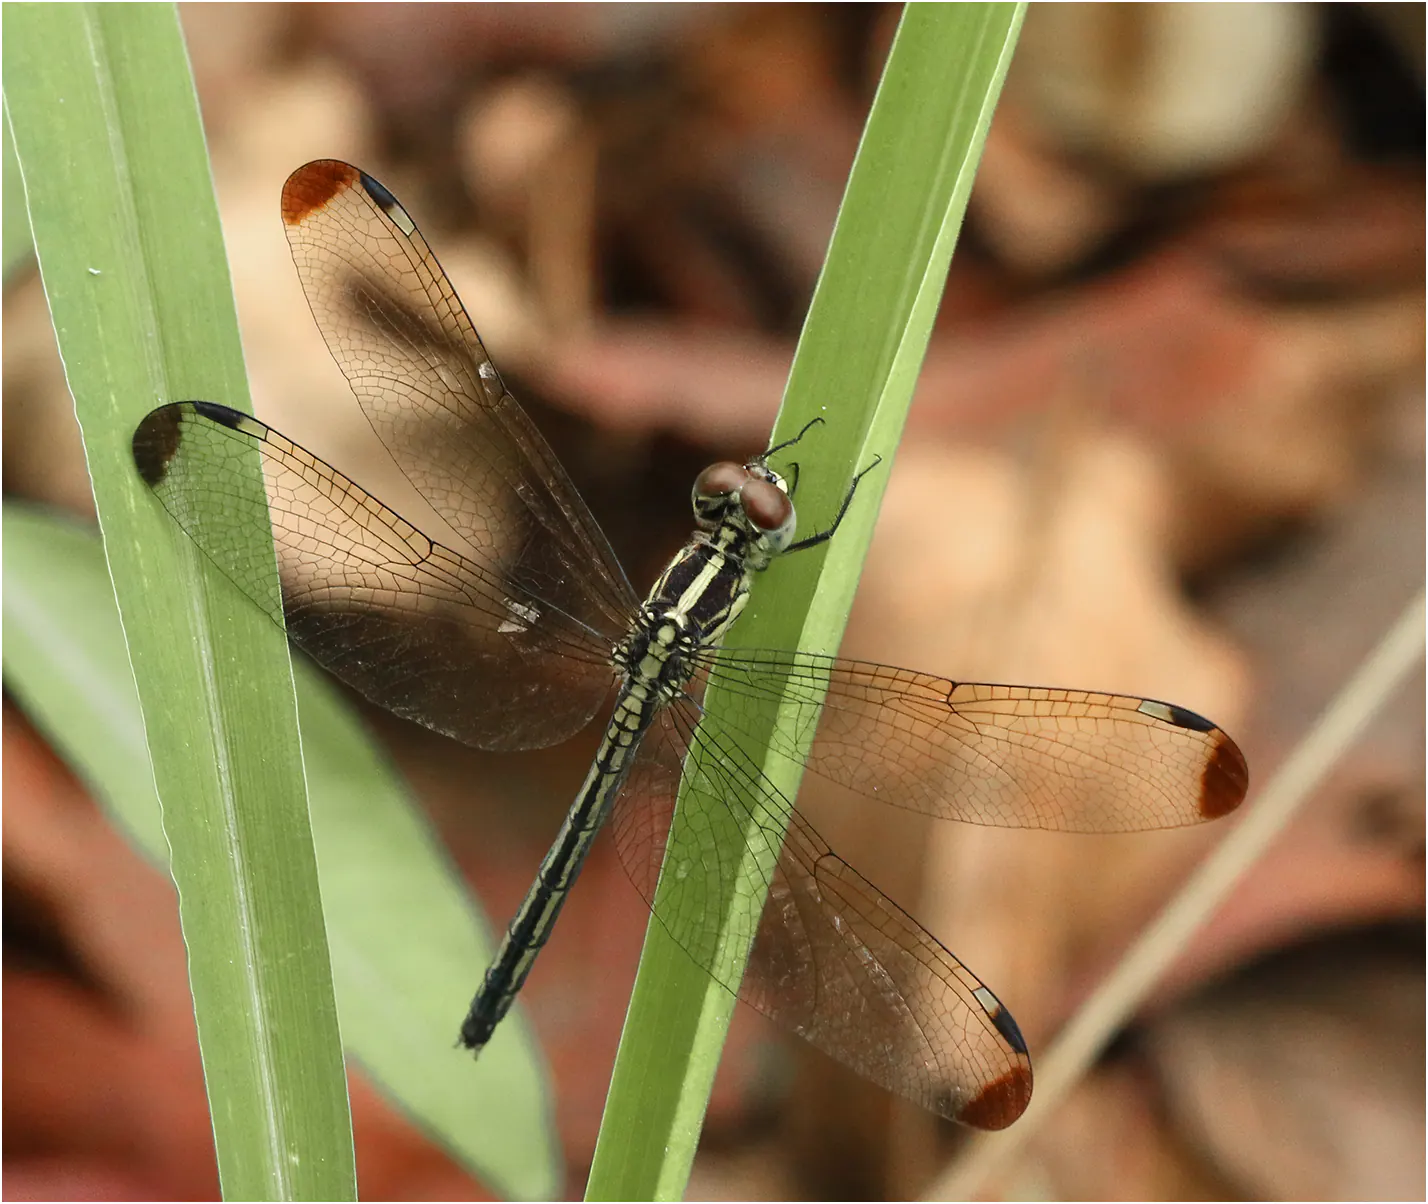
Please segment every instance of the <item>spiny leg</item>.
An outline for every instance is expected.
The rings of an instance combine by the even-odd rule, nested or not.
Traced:
[[[827,529],[792,544],[785,550],[785,554],[810,548],[828,541],[835,534],[850,506],[859,483],[863,477],[881,464],[881,455],[876,455],[872,463],[858,473],[854,478],[831,525]]]

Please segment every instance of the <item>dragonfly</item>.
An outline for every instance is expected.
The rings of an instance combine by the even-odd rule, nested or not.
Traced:
[[[862,1076],[944,1117],[987,1130],[1010,1125],[1028,1105],[1033,1080],[1026,1042],[1007,1008],[959,959],[833,850],[747,748],[772,704],[790,721],[777,727],[766,754],[868,798],[931,816],[982,824],[1079,832],[1122,832],[1195,824],[1232,812],[1247,791],[1246,760],[1225,731],[1193,712],[1166,702],[1089,691],[957,682],[926,673],[788,649],[733,651],[719,644],[746,604],[751,580],[779,559],[826,544],[854,500],[856,479],[828,528],[797,539],[794,469],[783,475],[769,461],[789,446],[706,468],[693,483],[694,532],[642,602],[560,462],[503,382],[448,278],[406,209],[374,178],[344,162],[320,159],[295,170],[282,189],[281,216],[311,313],[370,423],[400,470],[455,536],[439,543],[323,460],[257,419],[214,401],[175,401],[147,414],[131,439],[136,471],[198,548],[313,659],[377,706],[483,750],[545,749],[574,736],[615,700],[593,765],[460,1027],[460,1045],[479,1053],[523,985],[599,830],[609,825],[625,871],[672,938],[721,985]],[[717,886],[733,866],[669,836],[681,778],[692,806],[737,828],[761,887],[746,968],[729,959],[718,919],[666,903],[660,875],[700,873]],[[717,683],[726,706],[704,713],[705,690]],[[281,588],[271,586],[275,548]]]

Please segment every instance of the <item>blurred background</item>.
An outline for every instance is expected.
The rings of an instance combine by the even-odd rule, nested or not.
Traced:
[[[1237,738],[1251,763],[1251,798],[1424,579],[1424,19],[1421,5],[1089,5],[1031,6],[995,120],[843,652],[963,678],[1084,687],[1170,699],[1211,716]],[[376,444],[309,318],[277,216],[282,180],[311,157],[350,159],[386,183],[425,230],[511,387],[552,442],[641,590],[688,532],[688,484],[702,465],[763,448],[899,9],[883,5],[181,5],[211,150],[257,413],[363,482],[382,479]],[[1424,1187],[1424,687],[1421,669],[1179,960],[1169,978],[990,1195],[1011,1198],[1422,1198]],[[7,701],[4,740],[4,1173],[9,1198],[206,1198],[218,1187],[170,881],[137,858]],[[990,983],[1020,1020],[1035,1056],[1233,819],[1201,830],[1091,838],[927,824],[873,808],[826,836]],[[849,1075],[740,1008],[709,1116],[690,1198],[903,1198],[920,1194],[956,1155],[961,1132]],[[522,998],[551,1064],[569,1194],[582,1192],[647,914],[602,841]],[[369,711],[498,926],[516,908],[588,765],[593,739],[532,756],[482,755]],[[38,279],[31,270],[5,281],[4,490],[92,514],[84,462]],[[371,1199],[463,1199],[487,1193],[353,1074],[359,1182]]]

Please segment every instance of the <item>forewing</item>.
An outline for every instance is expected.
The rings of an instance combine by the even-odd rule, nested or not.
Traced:
[[[1086,691],[955,682],[932,675],[887,666],[793,652],[760,650],[723,654],[706,665],[709,680],[750,701],[748,724],[760,703],[783,692],[793,735],[779,737],[775,749],[794,759],[811,743],[808,770],[869,797],[928,815],[990,825],[1084,832],[1132,831],[1180,826],[1215,818],[1235,809],[1245,796],[1249,776],[1241,751],[1221,729],[1191,711],[1154,700]],[[744,725],[736,705],[724,711],[736,727]]]
[[[947,1118],[980,1128],[1001,1129],[1017,1118],[1029,1101],[1033,1079],[1024,1041],[1008,1011],[966,967],[912,918],[838,857],[731,740],[702,728],[695,734],[698,710],[690,700],[679,700],[656,718],[613,813],[612,826],[620,857],[637,888],[673,939],[708,973],[748,1003],[864,1077]],[[684,754],[693,741],[703,746],[700,768],[691,779],[693,838],[673,852],[665,876],[703,876],[709,899],[720,898],[739,867],[718,850],[742,847],[731,831],[752,832],[753,862],[772,866],[767,901],[760,910],[744,901],[744,932],[757,925],[747,972],[731,956],[717,916],[675,907],[675,898],[658,887]]]
[[[435,543],[339,472],[256,419],[212,402],[180,402],[151,411],[134,434],[133,452],[140,475],[197,546],[308,654],[377,705],[475,746],[492,749],[543,747],[563,740],[587,723],[613,683],[607,641],[502,573],[509,565],[483,565]],[[268,595],[275,543],[282,584],[281,599]],[[263,484],[253,474],[255,451],[262,458]]]
[[[513,585],[552,604],[592,629],[621,631],[636,600],[609,545],[550,448],[502,382],[450,282],[414,222],[385,188],[350,164],[320,159],[295,170],[283,187],[282,214],[297,270],[314,316],[332,354],[377,433],[405,475],[462,540]]]

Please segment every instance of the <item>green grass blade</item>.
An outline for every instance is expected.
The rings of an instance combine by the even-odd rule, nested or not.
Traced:
[[[0,132],[3,136],[3,191],[0,196],[3,203],[3,244],[3,263],[0,267],[4,281],[8,283],[14,275],[33,261],[33,246],[24,196],[23,183],[8,121],[0,122]]]
[[[452,1046],[462,1008],[492,951],[489,929],[475,912],[460,879],[408,798],[400,778],[328,677],[300,660],[295,673],[314,837],[345,1049],[411,1118],[489,1185],[505,1196],[529,1199],[553,1196],[562,1180],[544,1071],[528,1028],[518,1013],[509,1016],[477,1064]],[[4,506],[4,672],[7,689],[143,854],[165,868],[169,862],[137,696],[98,534],[21,504]]]
[[[527,1028],[513,1015],[477,1065],[452,1046],[462,1009],[489,956],[489,941],[452,870],[346,706],[309,672],[298,684],[313,830],[310,836],[284,640],[196,554],[132,473],[128,436],[150,406],[177,397],[205,397],[243,406],[246,393],[229,288],[183,47],[169,6],[35,6],[6,7],[6,103],[32,183],[44,276],[86,442],[115,587],[94,585],[90,550],[70,532],[6,515],[6,678],[51,737],[152,858],[170,864],[178,887],[224,1190],[233,1198],[349,1198],[354,1194],[344,1076],[337,1055],[330,964],[347,1048],[417,1122],[502,1193],[530,1198],[552,1195],[561,1177],[543,1069]],[[123,597],[132,672],[104,618],[116,590]],[[319,920],[312,845],[317,840],[328,933]],[[154,783],[165,801],[161,827]]]
[[[815,415],[827,420],[800,445],[799,513],[805,533],[828,523],[856,472],[881,454],[884,463],[865,479],[837,538],[824,548],[778,561],[752,593],[749,607],[731,634],[730,647],[796,647],[815,652],[836,651],[927,344],[979,156],[1022,19],[1022,4],[908,5],[863,136],[824,268],[799,345],[772,442],[789,438]],[[734,1000],[673,943],[657,920],[651,920],[587,1190],[587,1199],[677,1199],[685,1187]],[[728,964],[741,967],[748,953],[732,934],[752,931],[763,901],[749,885],[766,879],[768,867],[753,867],[720,898],[707,898],[699,875],[660,884],[660,897],[671,905],[724,916]],[[688,833],[732,826],[707,813],[685,828],[677,817],[666,864],[692,839]],[[776,757],[763,765],[790,798],[799,784]],[[723,857],[734,862],[744,855],[741,833],[724,831]],[[704,706],[715,719],[722,702],[711,687]],[[744,745],[757,765],[765,760],[760,747]]]
[[[4,86],[40,267],[84,442],[107,554],[142,705],[180,907],[223,1192],[232,1199],[355,1199],[350,1117],[307,809],[290,671],[284,643],[176,531],[132,470],[128,438],[142,415],[158,402],[199,396],[246,408],[247,393],[232,297],[194,92],[175,11],[168,5],[14,5],[4,8]]]

